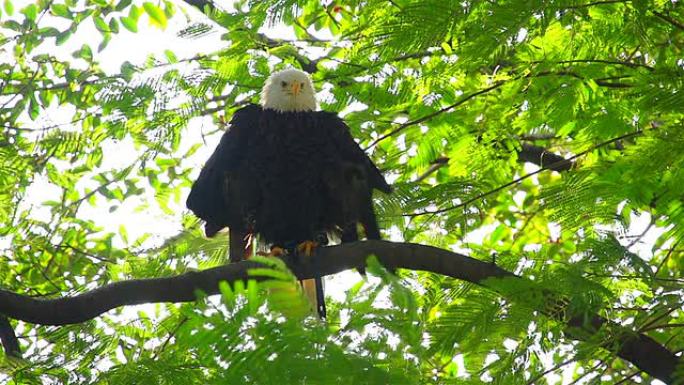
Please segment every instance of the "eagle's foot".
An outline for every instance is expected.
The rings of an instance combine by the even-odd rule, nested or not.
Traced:
[[[319,245],[317,242],[310,240],[300,243],[296,248],[298,253],[306,257],[308,257],[312,256],[315,249]]]
[[[280,257],[286,254],[287,253],[285,249],[281,247],[277,246],[273,246],[270,250],[270,254],[269,255],[273,257]]]
[[[257,253],[257,255],[267,257],[281,257],[288,253],[287,252],[287,251],[283,248],[279,246],[272,246],[269,252],[264,252],[262,251]]]

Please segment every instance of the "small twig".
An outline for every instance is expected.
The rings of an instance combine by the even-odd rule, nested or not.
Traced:
[[[95,255],[82,250],[71,245],[52,244],[53,247],[59,249],[69,249],[77,253],[78,254],[98,260],[102,262],[109,263],[116,263],[116,262],[108,259],[108,258]]]
[[[672,323],[670,324],[654,325],[647,327],[641,329],[642,332],[646,332],[652,330],[662,329],[671,328],[680,328],[684,327],[684,323]]]
[[[659,264],[655,271],[654,276],[657,276],[661,269],[671,256],[676,249],[679,244],[681,239],[675,242],[673,246],[669,249],[666,255],[663,259]]]
[[[541,210],[537,210],[532,213],[527,215],[527,218],[526,218],[524,223],[523,224],[513,237],[514,242],[522,235],[523,235],[526,229],[532,221],[534,218]]]
[[[556,365],[532,378],[527,382],[527,385],[531,385],[535,384],[538,380],[550,373],[555,371],[571,363],[576,361],[576,357],[573,357],[569,359]]]
[[[574,385],[578,383],[585,377],[590,374],[593,374],[598,367],[602,365],[605,365],[605,362],[603,360],[599,360],[599,362],[590,369],[585,372],[576,379],[567,385]]]
[[[684,30],[684,24],[683,24],[677,20],[668,15],[663,14],[657,11],[652,11],[653,14],[659,18],[665,21],[666,21],[677,28],[681,30]]]
[[[575,59],[573,60],[565,60],[555,62],[561,64],[588,63],[598,63],[615,65],[619,65],[633,68],[638,67],[645,68],[653,72],[654,68],[644,64],[636,63],[625,61],[612,60],[600,59]],[[536,64],[543,63],[543,61],[533,61],[532,64]]]
[[[627,3],[631,1],[632,0],[602,0],[584,4],[574,5],[563,6],[562,9],[579,9],[594,6],[611,4],[622,3]]]
[[[650,222],[643,232],[636,237],[626,248],[627,249],[631,248],[632,247],[641,241],[641,240],[646,234],[655,224],[655,217],[651,217],[651,221]]]
[[[153,358],[157,358],[159,353],[164,351],[166,347],[170,341],[176,334],[183,324],[187,322],[189,318],[187,316],[183,316],[183,317],[173,330],[169,332],[168,336],[167,337],[164,342],[160,345],[156,352],[154,353]]]
[[[570,71],[543,71],[536,74],[532,74],[525,76],[528,78],[540,77],[553,76],[566,76],[575,78],[584,81],[593,80],[596,85],[608,88],[630,88],[634,85],[624,83],[612,82],[606,81],[606,79],[588,79],[574,72]],[[630,76],[622,76],[618,78],[626,78]]]
[[[491,86],[468,95],[462,98],[458,101],[448,106],[419,118],[402,124],[397,127],[386,134],[378,138],[365,148],[366,151],[376,145],[380,142],[398,133],[411,126],[419,124],[429,120],[441,114],[449,111],[480,95],[485,94],[502,86],[506,82],[500,81]]]
[[[674,306],[668,309],[662,314],[645,323],[638,329],[640,333],[644,330],[647,330],[657,322],[661,320],[669,315],[673,312],[678,310],[681,304],[682,303],[678,303],[677,306]]]
[[[449,159],[449,157],[439,157],[433,161],[428,169],[414,181],[414,183],[418,183],[424,180],[432,174],[448,163]]]
[[[619,381],[614,384],[615,385],[619,385],[624,383],[637,375],[641,373],[641,371],[640,370],[636,370],[629,375],[625,377]]]

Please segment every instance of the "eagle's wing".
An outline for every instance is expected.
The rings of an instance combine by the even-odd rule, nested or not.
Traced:
[[[325,128],[343,162],[341,175],[345,178],[343,185],[339,185],[332,189],[338,194],[352,195],[353,196],[338,197],[336,201],[345,202],[350,206],[345,211],[350,210],[354,213],[350,215],[363,226],[368,239],[380,239],[380,233],[373,207],[371,190],[374,188],[389,194],[392,189],[373,162],[354,140],[348,127],[343,120],[333,113],[322,111],[320,125]],[[359,239],[356,230],[356,221],[344,225],[341,236],[343,242],[351,242]]]
[[[244,238],[247,234],[246,217],[248,201],[241,199],[241,192],[246,190],[244,174],[242,169],[245,156],[245,149],[252,126],[258,122],[262,108],[255,105],[249,105],[235,112],[231,120],[229,129],[223,135],[217,147],[206,163],[192,187],[185,205],[197,216],[206,222],[205,232],[208,237],[214,236],[217,232],[225,227],[230,227],[231,255],[231,260],[237,260],[242,259],[242,255],[235,255],[238,249],[244,250],[246,246]]]
[[[322,121],[320,120],[321,126],[326,127],[332,139],[345,160],[354,162],[355,164],[362,165],[365,169],[370,187],[377,189],[386,193],[391,193],[392,189],[383,176],[377,167],[364,151],[360,147],[353,138],[350,132],[350,128],[346,124],[337,114],[330,112],[322,111],[320,114]]]

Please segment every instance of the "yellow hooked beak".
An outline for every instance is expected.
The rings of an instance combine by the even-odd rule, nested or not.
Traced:
[[[300,83],[296,82],[294,82],[291,87],[292,92],[294,96],[297,96],[300,92],[301,91],[301,87]]]

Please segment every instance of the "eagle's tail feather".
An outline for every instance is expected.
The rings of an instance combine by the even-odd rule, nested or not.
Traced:
[[[326,319],[326,309],[323,290],[322,278],[318,277],[317,278],[304,280],[300,281],[303,290],[310,303],[315,307],[318,314],[321,319]]]
[[[326,307],[324,295],[322,277],[316,277],[315,279],[316,301],[316,305],[318,314],[321,319],[327,319],[327,314]]]
[[[322,279],[321,277],[315,277],[317,278],[300,281],[303,289],[311,304],[313,304],[320,318],[325,320],[326,316],[326,312]],[[319,246],[321,242],[311,240],[307,240],[298,244],[296,247],[296,252],[301,255],[308,257],[313,256],[315,248]],[[323,244],[327,243],[327,238],[326,238]]]

